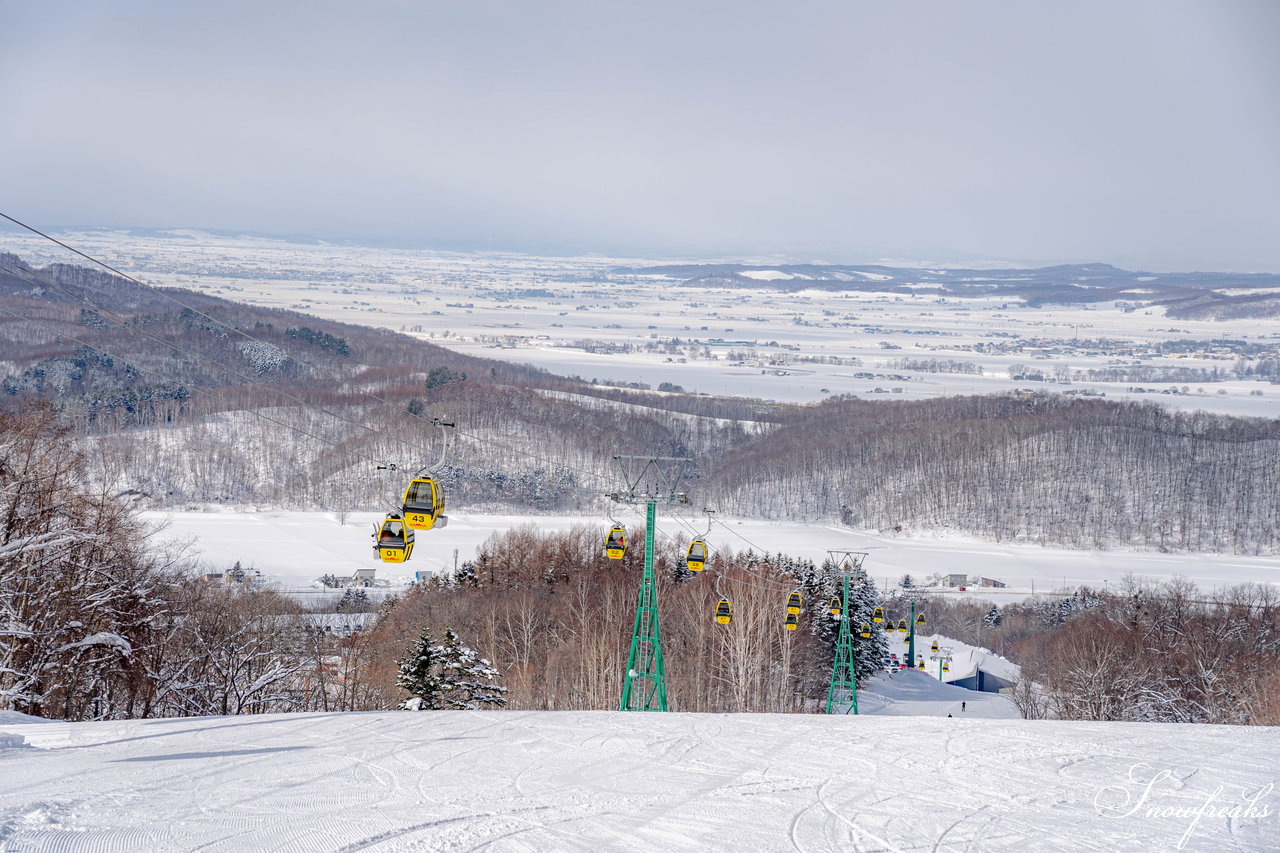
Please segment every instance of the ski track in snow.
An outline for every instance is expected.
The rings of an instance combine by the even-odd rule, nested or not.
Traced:
[[[0,751],[0,851],[438,851],[976,850],[1140,851],[1174,849],[1190,821],[1138,813],[1122,818],[1100,816],[1093,799],[1106,789],[1141,790],[1128,776],[1134,764],[1172,774],[1151,792],[1151,806],[1196,807],[1220,784],[1219,806],[1240,803],[1242,793],[1280,780],[1280,731],[1264,728],[929,717],[499,711],[491,712],[382,712],[88,723],[0,723],[0,730],[24,737],[28,745]],[[1197,824],[1184,850],[1275,851],[1280,845],[1280,795],[1273,795],[1270,817],[1206,817]]]

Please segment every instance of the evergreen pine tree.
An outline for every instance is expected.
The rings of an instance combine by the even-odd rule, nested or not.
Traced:
[[[986,627],[996,627],[1000,625],[1002,620],[1002,615],[998,605],[992,604],[991,608],[987,612],[983,619],[983,625]]]
[[[854,667],[857,684],[860,688],[869,676],[883,669],[888,647],[887,638],[881,627],[872,622],[872,610],[881,604],[879,593],[874,584],[867,580],[851,579],[849,587],[849,628],[853,646]],[[829,559],[824,561],[820,569],[807,560],[791,569],[801,581],[814,613],[826,614],[830,599],[842,597],[843,591],[843,579],[835,573],[838,567]],[[834,618],[817,618],[813,620],[815,635],[821,638],[828,648],[826,670],[828,678],[833,664],[840,622]],[[872,626],[871,638],[861,638],[861,627],[864,623]]]
[[[344,612],[351,608],[353,604],[353,588],[347,588],[342,597],[335,607],[335,612]]]
[[[435,644],[425,626],[423,632],[404,658],[398,661],[399,673],[397,684],[413,695],[399,707],[408,710],[474,709],[484,705],[505,706],[507,689],[495,683],[500,674],[489,661],[479,656],[477,652],[462,644],[455,632],[446,628],[444,643]]]
[[[870,580],[851,581],[849,609],[851,620],[850,627],[854,642],[854,665],[858,686],[862,685],[867,678],[884,669],[884,660],[888,655],[889,646],[888,637],[884,629],[888,622],[876,624],[872,620],[873,610],[883,604],[878,590]],[[860,633],[862,624],[872,625],[871,638],[863,638]]]
[[[401,704],[400,708],[407,710],[419,710],[439,708],[438,702],[442,687],[442,681],[436,670],[438,669],[439,649],[433,642],[428,629],[424,626],[419,638],[409,649],[406,657],[397,662],[399,670],[397,685],[411,694],[411,698]]]
[[[461,644],[457,635],[450,629],[446,629],[441,672],[444,685],[444,707],[460,709],[475,709],[483,705],[505,707],[507,689],[495,683],[500,673],[488,660],[483,658],[474,650]]]

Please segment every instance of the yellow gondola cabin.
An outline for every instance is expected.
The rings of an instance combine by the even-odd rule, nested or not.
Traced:
[[[878,623],[884,622],[885,618],[883,608],[879,607],[874,608],[872,616],[873,622]]]
[[[605,554],[610,559],[622,559],[626,551],[626,535],[624,529],[619,526],[615,526],[610,530],[605,542]]]
[[[830,601],[829,608],[830,615],[834,617],[839,617],[842,613],[842,608],[841,599],[833,597]]]
[[[897,631],[903,633],[907,633],[909,629],[908,630],[907,620],[905,618],[898,620],[897,627]]]
[[[787,604],[787,614],[797,614],[800,612],[802,604],[802,596],[797,592],[793,592],[788,595]]]
[[[716,607],[715,616],[716,622],[720,624],[729,624],[731,620],[731,606],[728,599],[721,599]]]
[[[402,563],[410,558],[413,550],[415,533],[411,530],[406,529],[401,518],[395,515],[389,515],[381,524],[377,532],[374,547],[375,554],[380,561],[390,563]]]
[[[860,633],[861,637],[866,638],[871,638],[871,627],[869,624],[863,623],[860,629]]]
[[[793,613],[788,613],[786,617],[785,626],[788,631],[794,631],[798,626],[798,616]]]
[[[444,515],[444,499],[443,490],[437,481],[429,477],[419,477],[412,480],[406,489],[402,503],[402,511],[405,524],[409,529],[426,531],[436,526],[446,526],[447,520]]]
[[[701,540],[693,540],[688,547],[686,558],[686,565],[689,571],[696,572],[703,570],[708,557],[708,551],[706,543]]]

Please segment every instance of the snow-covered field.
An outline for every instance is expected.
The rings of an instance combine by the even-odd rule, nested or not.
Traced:
[[[1217,382],[1057,382],[1055,372],[1129,366],[1231,370],[1237,359],[1208,343],[1217,338],[1273,345],[1280,340],[1280,319],[1170,320],[1159,307],[1127,311],[1118,303],[1030,308],[1014,297],[964,298],[877,292],[796,292],[683,286],[663,276],[618,274],[615,268],[652,266],[656,261],[594,256],[550,258],[503,253],[464,253],[291,243],[252,237],[233,238],[188,231],[165,237],[90,231],[60,233],[61,238],[149,282],[184,287],[251,304],[289,308],[324,318],[398,330],[465,353],[536,365],[560,374],[613,382],[672,383],[691,391],[809,403],[837,393],[902,400],[1015,390],[1104,394],[1110,398],[1153,400],[1179,408],[1268,417],[1280,416],[1280,389],[1265,382],[1233,379]],[[61,248],[0,227],[0,247],[41,262],[72,260]],[[930,373],[894,366],[902,359],[968,362],[982,368],[983,374]],[[1159,341],[1204,342],[1177,353],[1153,353],[1149,345]],[[1008,369],[1019,363],[1051,381],[1012,380]],[[753,277],[763,281],[787,275],[764,265]],[[678,337],[682,345],[670,350],[659,346]]]
[[[1262,853],[1280,848],[1280,732],[1266,728],[1125,723],[1077,723],[953,717],[649,714],[606,712],[440,712],[279,715],[86,723],[22,722],[17,714],[0,716],[0,848],[9,851],[604,851],[1194,851]]]
[[[1206,591],[1243,582],[1280,583],[1280,557],[1156,553],[1118,550],[1081,552],[1021,544],[992,543],[966,537],[914,538],[830,526],[723,518],[706,539],[711,547],[784,553],[821,562],[830,550],[867,551],[866,571],[883,586],[894,586],[904,573],[920,579],[939,572],[991,578],[1009,584],[1006,590],[977,588],[954,594],[989,598],[1000,603],[1038,593],[1118,583],[1129,573],[1160,580],[1184,575]],[[352,512],[341,526],[333,513],[289,511],[237,512],[145,512],[148,521],[169,523],[159,537],[190,541],[213,572],[238,562],[287,587],[306,587],[324,573],[350,577],[357,568],[376,567],[378,578],[398,585],[412,579],[415,571],[440,572],[460,563],[472,558],[480,545],[493,534],[530,522],[545,531],[565,530],[582,523],[607,527],[605,518],[557,515],[553,516],[488,515],[451,511],[448,526],[419,535],[412,560],[402,565],[379,564],[372,556],[369,535],[376,515]],[[659,515],[659,536],[689,536],[690,530],[672,518]],[[620,520],[639,525],[643,519],[626,517]]]

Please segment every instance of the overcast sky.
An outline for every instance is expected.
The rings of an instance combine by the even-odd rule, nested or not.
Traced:
[[[880,256],[1112,262],[1156,268],[1280,269],[1280,3],[1273,0],[1071,0],[1067,2],[943,0],[681,0],[487,0],[343,2],[0,2],[0,209],[37,225],[189,226],[462,245],[672,253],[786,253],[799,259],[858,260]]]

